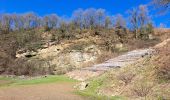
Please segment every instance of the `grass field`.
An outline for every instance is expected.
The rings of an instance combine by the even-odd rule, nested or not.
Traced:
[[[76,82],[76,81],[69,78],[65,76],[61,75],[52,75],[50,76],[37,78],[29,79],[20,79],[16,77],[17,78],[9,78],[1,76],[0,77],[0,87],[9,86],[25,85],[31,85],[38,84],[53,83],[69,82]]]

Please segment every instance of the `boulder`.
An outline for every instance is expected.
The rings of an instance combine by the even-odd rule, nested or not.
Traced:
[[[151,40],[155,39],[153,38],[155,37],[151,34],[150,33],[148,38]]]
[[[25,53],[25,57],[28,57],[29,58],[37,55],[37,53],[32,51],[31,52],[27,52]]]
[[[123,48],[123,44],[121,43],[117,43],[115,46],[116,49],[120,49]]]
[[[21,53],[16,53],[16,57],[18,58],[23,57],[28,57],[29,58],[37,55],[37,52],[32,52],[34,51],[29,52],[31,51],[26,51],[26,52],[19,54]]]

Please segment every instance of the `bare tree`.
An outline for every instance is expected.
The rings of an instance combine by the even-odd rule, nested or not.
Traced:
[[[103,9],[97,9],[96,12],[96,26],[100,28],[103,26],[104,26],[105,16],[106,18],[105,10]]]
[[[124,27],[125,29],[126,25],[126,22],[122,15],[121,14],[117,14],[119,15],[116,15],[115,21],[115,25],[113,26],[118,27]]]
[[[19,24],[19,29],[25,29],[25,17],[26,16],[23,15],[19,16],[20,23]]]
[[[138,12],[137,8],[133,8],[130,12],[129,10],[130,17],[130,21],[131,27],[135,34],[136,39],[138,36],[137,34],[139,33],[137,32],[139,28],[138,16]]]
[[[106,13],[104,9],[98,9],[91,8],[84,10],[80,9],[76,10],[73,14],[72,19],[73,17],[73,21],[77,27],[82,28],[82,27],[84,28],[88,28],[93,29],[95,27],[103,27],[105,24]]]
[[[66,32],[67,28],[67,24],[62,18],[59,24],[59,28],[61,32],[62,33]]]
[[[105,28],[110,28],[108,27],[112,24],[111,19],[108,15],[105,19]]]
[[[43,17],[43,18],[34,13],[28,13],[24,14],[4,14],[0,15],[0,26],[2,29],[7,31],[12,30],[28,29],[33,29],[39,27],[55,28],[58,26],[59,22],[58,23],[59,17],[57,15],[53,14]]]
[[[147,24],[151,22],[151,21],[148,11],[147,6],[143,5],[141,5],[137,8],[133,8],[130,12],[129,10],[130,17],[130,21],[131,27],[135,34],[136,39],[137,38],[141,38],[143,34],[147,34],[146,31]]]
[[[2,29],[2,14],[0,14],[0,33]]]
[[[154,4],[156,8],[161,9],[161,11],[165,12],[163,11],[168,10],[170,9],[170,0],[152,0],[153,5]]]
[[[59,23],[59,17],[55,14],[50,14],[52,15],[48,15],[44,17],[43,18],[43,25],[47,31],[48,30],[54,28],[56,28]]]
[[[51,30],[50,29],[49,25],[50,21],[50,20],[49,16],[45,16],[44,18],[43,16],[43,25],[45,29],[45,31]]]
[[[124,37],[125,33],[126,35],[126,22],[122,15],[121,14],[117,14],[119,15],[116,15],[115,22],[115,26],[114,24],[115,29],[115,33],[121,38]]]
[[[10,31],[11,27],[12,20],[11,15],[7,14],[3,14],[2,17],[2,27],[5,33],[8,33]]]
[[[14,26],[14,30],[19,30],[19,24],[18,15],[17,14],[13,14],[12,17],[13,22],[15,27]]]
[[[140,5],[139,8],[138,12],[139,10],[138,20],[139,18],[139,23],[140,25],[138,26],[143,27],[147,24],[148,24],[148,22],[150,18],[149,19],[149,14],[148,9],[146,5]]]
[[[26,13],[28,14],[24,14],[23,17],[24,27],[25,29],[29,29],[37,27],[38,24],[37,23],[38,18],[36,14],[34,13]]]
[[[52,28],[56,28],[58,24],[59,18],[56,14],[53,14],[49,15],[49,27]]]
[[[84,18],[83,17],[84,23],[85,28],[88,28],[93,29],[95,26],[95,19],[96,21],[95,16],[96,9],[92,8],[88,8],[90,9],[86,9],[83,14]]]
[[[79,10],[74,11],[72,16],[72,20],[74,24],[77,28],[82,28],[83,26],[83,12],[85,12],[81,9],[77,9]]]

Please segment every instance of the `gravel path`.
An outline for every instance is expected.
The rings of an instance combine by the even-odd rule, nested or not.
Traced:
[[[91,67],[83,68],[79,70],[73,71],[66,74],[71,78],[76,79],[82,81],[89,79],[89,78],[97,76],[105,72],[106,71],[110,70],[112,68],[118,68],[122,67],[126,65],[132,64],[139,60],[139,59],[144,57],[147,56],[151,55],[154,51],[153,49],[139,49],[141,50],[136,50],[128,52],[122,55],[112,59],[110,59],[100,64],[94,65]]]

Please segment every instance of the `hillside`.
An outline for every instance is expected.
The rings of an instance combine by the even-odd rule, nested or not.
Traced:
[[[136,1],[128,0],[120,1],[122,0],[75,0],[77,1],[69,0],[0,0],[0,100],[83,100],[170,100],[170,28],[169,17],[170,0],[140,0]]]
[[[10,46],[15,42],[4,44],[3,45],[4,41],[12,40],[16,36],[18,36],[18,33],[12,33],[5,35],[1,39],[2,48],[1,57],[1,73],[3,76],[12,77],[12,78],[16,76],[20,79],[28,80],[32,81],[32,77],[38,76],[43,77],[44,74],[48,79],[48,75],[67,75],[72,78],[73,78],[69,72],[73,73],[74,79],[81,79],[85,76],[85,80],[81,80],[83,82],[76,85],[77,91],[76,93],[83,96],[90,97],[86,99],[105,99],[109,98],[126,99],[155,99],[159,98],[161,99],[165,99],[169,98],[169,47],[169,39],[167,39],[169,35],[166,33],[158,34],[160,35],[155,34],[153,39],[145,40],[132,38],[129,33],[122,43],[116,34],[112,34],[112,38],[109,34],[103,35],[92,35],[88,32],[83,34],[75,35],[75,37],[80,37],[68,40],[64,38],[59,41],[50,41],[50,34],[57,32],[53,30],[48,32],[48,36],[43,37],[47,32],[42,32],[38,30],[34,31],[37,34],[41,34],[40,37],[43,41],[34,41],[28,42],[24,45],[20,47],[16,47]],[[86,71],[84,72],[75,71],[83,68],[84,70],[90,69],[91,66],[96,66],[101,64],[99,63],[108,63],[107,60],[114,64],[112,61],[124,63],[121,61],[126,59],[124,67],[116,68],[110,69],[104,73],[102,72],[98,73],[97,71],[93,72]],[[157,51],[151,56],[147,56],[146,53],[147,48],[153,49]],[[2,87],[5,84],[13,84],[13,80],[9,79],[7,80],[2,78]],[[135,61],[130,65],[126,66],[127,63],[127,57],[130,61],[130,59],[137,60],[137,62]],[[129,58],[131,54],[136,55],[134,58]],[[34,48],[37,44],[41,44],[38,48]],[[88,82],[88,87],[84,87],[83,84],[87,84]],[[114,60],[112,59],[117,57],[120,59]],[[10,94],[11,89],[7,89]],[[109,40],[111,44],[107,44]],[[123,56],[128,52],[127,56]],[[7,68],[2,66],[7,65]],[[50,42],[44,42],[44,40],[48,41]],[[26,31],[27,35],[29,31]],[[24,39],[22,36],[20,39]],[[143,51],[139,49],[145,49]],[[144,52],[143,54],[139,52]],[[105,33],[105,31],[102,32]]]
[[[80,94],[85,95],[89,94],[95,96],[96,93],[99,96],[105,95],[113,97],[116,96],[126,99],[139,100],[153,100],[158,99],[162,100],[163,99],[167,100],[170,99],[170,95],[169,97],[170,91],[170,73],[169,75],[170,69],[169,71],[170,51],[170,43],[169,39],[168,39],[159,44],[152,48],[156,49],[156,51],[153,56],[146,57],[139,60],[134,64],[129,65],[125,67],[123,67],[119,69],[114,69],[100,76],[100,77],[89,80],[89,85],[85,90],[81,91],[80,90]]]
[[[5,74],[24,75],[31,75],[57,74],[63,74],[74,69],[84,67],[88,67],[95,64],[99,63],[128,51],[139,48],[145,48],[154,45],[159,42],[159,39],[151,40],[143,40],[132,38],[131,34],[130,34],[123,38],[119,39],[117,34],[112,34],[113,30],[106,31],[104,30],[100,32],[103,34],[98,35],[94,35],[92,30],[92,33],[85,31],[80,34],[74,34],[73,38],[67,39],[67,37],[60,38],[60,40],[51,40],[54,38],[58,38],[58,36],[53,37],[53,34],[59,34],[58,31],[52,30],[48,32],[44,32],[36,29],[37,30],[31,30],[18,32],[18,31],[7,34],[2,34],[1,41],[1,61],[1,74]],[[3,68],[3,64],[9,67]],[[36,66],[34,67],[28,69],[29,66]],[[24,64],[20,65],[20,62],[24,62]],[[10,63],[14,67],[10,67]],[[124,39],[123,41],[122,43],[122,39]]]

